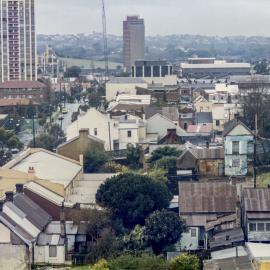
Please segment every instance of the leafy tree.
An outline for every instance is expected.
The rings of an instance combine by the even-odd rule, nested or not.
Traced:
[[[148,170],[148,176],[152,178],[153,180],[162,182],[163,183],[167,184],[168,180],[167,176],[166,175],[167,172],[164,169],[160,168],[156,168],[154,169]]]
[[[170,246],[176,243],[181,237],[182,233],[184,230],[185,226],[183,222],[176,213],[165,210],[157,211],[153,213],[146,219],[144,232],[146,238],[156,254],[159,254],[165,247]]]
[[[155,162],[155,168],[158,169],[163,169],[167,171],[171,168],[173,168],[177,165],[176,164],[177,157],[171,156],[165,156]]]
[[[200,262],[197,256],[193,255],[183,254],[179,256],[172,260],[170,267],[170,270],[199,270],[200,268]]]
[[[141,225],[136,225],[134,229],[127,235],[124,236],[124,245],[125,249],[130,251],[131,250],[137,251],[141,250],[145,250],[145,249],[147,246],[147,244],[144,233],[144,227],[140,226]]]
[[[108,262],[106,260],[102,259],[101,260],[96,263],[96,264],[91,267],[91,270],[110,270],[108,264]]]
[[[254,68],[257,74],[269,74],[268,63],[266,59],[261,60],[263,61],[259,61],[255,64]]]
[[[96,200],[99,205],[113,210],[116,215],[123,220],[124,225],[130,228],[134,227],[137,224],[143,225],[147,216],[156,210],[159,210],[168,207],[171,199],[171,195],[168,190],[167,186],[163,183],[154,181],[147,176],[138,175],[136,174],[127,173],[121,175],[115,176],[109,179],[103,184],[101,185],[96,194]]]
[[[153,152],[150,159],[150,163],[153,164],[158,160],[164,157],[177,157],[181,155],[182,151],[178,150],[174,147],[164,146],[166,147],[160,147],[153,151]]]
[[[81,72],[81,68],[77,66],[71,66],[73,67],[69,67],[66,71],[64,75],[65,77],[72,78],[78,78],[80,76]]]
[[[10,150],[10,149],[15,148],[19,149],[19,150],[23,148],[23,144],[22,144],[17,136],[14,131],[9,131],[3,128],[0,128],[0,148],[6,148]]]
[[[132,145],[128,145],[127,150],[127,165],[131,167],[133,169],[137,169],[142,167],[143,165],[142,161],[143,153],[142,148],[139,146],[138,145],[135,147]]]
[[[8,150],[4,149],[0,149],[0,167],[4,165],[11,160],[12,156],[12,153]]]
[[[95,148],[86,152],[84,158],[84,169],[86,173],[92,173],[100,171],[100,170],[110,159],[109,155],[104,151]]]

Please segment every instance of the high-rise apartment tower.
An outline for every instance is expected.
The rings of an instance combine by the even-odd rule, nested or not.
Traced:
[[[139,16],[127,16],[126,20],[123,23],[123,45],[124,67],[126,71],[130,72],[133,65],[134,65],[136,59],[137,60],[144,59],[145,55],[145,30],[144,19],[139,18]]]
[[[12,80],[36,80],[37,78],[36,36],[35,29],[35,0],[0,0],[0,82]]]

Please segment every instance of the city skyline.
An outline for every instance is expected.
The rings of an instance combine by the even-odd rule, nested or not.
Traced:
[[[270,30],[268,26],[270,11],[270,1],[264,0],[257,1],[251,0],[207,0],[203,1],[195,0],[190,1],[186,0],[155,0],[155,5],[151,2],[139,0],[135,2],[130,0],[116,0],[112,2],[106,0],[106,5],[108,32],[110,34],[122,35],[122,22],[127,15],[139,15],[145,19],[146,31],[146,36],[156,35],[179,34],[190,34],[230,36],[236,35],[257,36],[270,36]],[[76,0],[77,5],[71,0],[50,0],[44,1],[38,0],[36,4],[37,16],[37,33],[42,34],[68,34],[102,32],[101,7],[101,0],[94,0],[90,2],[85,0]]]

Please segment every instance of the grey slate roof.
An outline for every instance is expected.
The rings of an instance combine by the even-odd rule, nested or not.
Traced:
[[[195,123],[197,124],[212,123],[213,123],[212,112],[198,112],[196,113],[195,114]]]
[[[245,127],[251,134],[253,133],[244,123],[236,119],[234,119],[230,121],[226,123],[225,122],[223,133],[222,132],[223,137],[227,136],[236,126],[240,124],[241,125]]]
[[[23,194],[16,194],[14,197],[14,205],[22,211],[25,215],[28,220],[38,228],[38,229],[43,230],[48,223],[52,220],[52,217],[40,207],[25,195]]]

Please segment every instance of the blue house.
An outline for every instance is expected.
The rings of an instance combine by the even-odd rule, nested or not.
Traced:
[[[225,176],[245,176],[248,172],[248,167],[249,159],[252,155],[254,151],[254,134],[245,124],[238,120],[234,119],[226,124],[223,131],[225,155]]]

